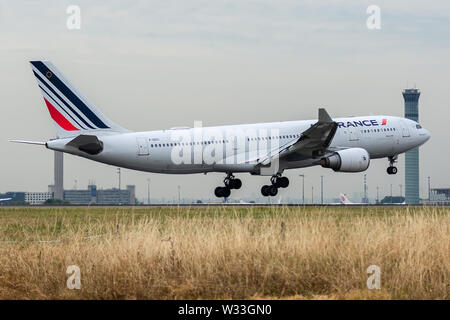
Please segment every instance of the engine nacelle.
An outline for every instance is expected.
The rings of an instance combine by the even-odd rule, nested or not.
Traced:
[[[360,172],[364,171],[369,167],[370,161],[370,157],[368,153],[365,149],[359,148],[351,148],[336,152],[330,156],[322,158],[320,161],[321,166],[326,168],[330,168],[335,171],[344,172]]]

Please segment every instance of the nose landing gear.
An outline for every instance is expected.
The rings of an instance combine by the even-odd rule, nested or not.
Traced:
[[[387,172],[389,175],[396,174],[398,172],[397,167],[394,166],[395,162],[397,161],[398,157],[397,155],[393,156],[388,157],[389,161],[389,167],[387,168]]]
[[[287,177],[283,177],[279,175],[276,175],[271,177],[270,182],[271,180],[271,185],[264,185],[261,189],[261,194],[264,196],[276,196],[278,192],[278,188],[287,188],[289,184],[289,180]]]

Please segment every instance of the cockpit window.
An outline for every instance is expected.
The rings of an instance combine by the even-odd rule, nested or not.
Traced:
[[[422,128],[421,125],[417,124],[416,127],[417,129],[421,129]]]

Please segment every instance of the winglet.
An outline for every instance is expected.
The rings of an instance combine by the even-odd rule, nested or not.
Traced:
[[[332,118],[330,116],[327,112],[325,108],[319,108],[318,111],[318,122],[322,123],[327,122],[333,122]]]

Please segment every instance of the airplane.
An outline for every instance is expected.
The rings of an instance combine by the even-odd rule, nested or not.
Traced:
[[[0,202],[8,201],[12,199],[13,198],[2,198],[1,200],[0,198]]]
[[[302,120],[209,127],[177,127],[163,130],[136,132],[125,129],[111,121],[89,100],[49,61],[30,61],[32,69],[57,132],[57,138],[46,141],[9,140],[13,142],[42,145],[49,149],[67,153],[110,165],[147,172],[170,174],[186,174],[218,172],[226,175],[223,181],[224,185],[215,188],[214,193],[217,197],[229,197],[232,189],[240,189],[243,183],[234,174],[245,173],[270,177],[270,183],[261,187],[262,196],[276,196],[279,188],[288,188],[289,180],[283,174],[285,170],[319,165],[337,172],[363,172],[368,168],[371,159],[388,158],[387,174],[397,174],[396,162],[399,154],[420,146],[430,139],[430,133],[417,122],[404,118],[386,115],[331,118],[324,108],[318,108],[318,120]],[[127,106],[128,110],[132,111],[132,106]]]
[[[352,202],[348,199],[346,195],[341,193],[340,196],[340,204],[345,205],[364,205],[369,203],[364,203],[362,202],[358,203]],[[407,203],[404,201],[400,203],[389,203],[389,205],[404,205]]]
[[[346,205],[356,205],[354,204],[359,205],[366,204],[368,203],[356,203],[352,202],[348,199],[346,195],[341,193],[340,196],[340,200],[341,204]]]

